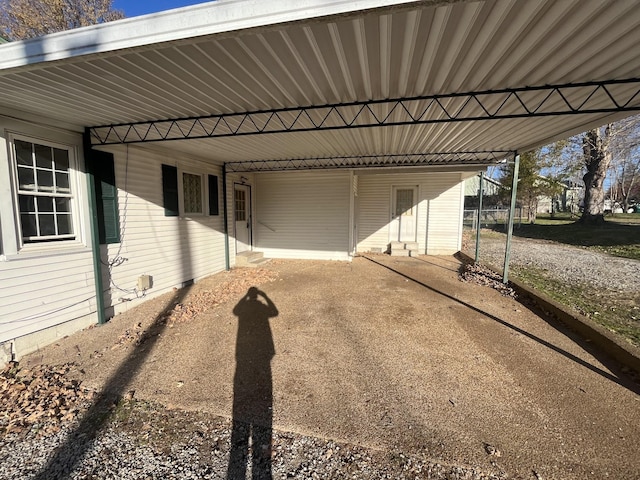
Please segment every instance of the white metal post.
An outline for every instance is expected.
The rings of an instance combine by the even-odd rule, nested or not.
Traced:
[[[508,226],[503,273],[503,283],[508,283],[508,276],[511,248],[511,244],[513,229],[513,224],[515,213],[516,199],[520,157],[517,152],[514,157],[514,164],[512,185],[511,194],[511,202],[510,206]]]

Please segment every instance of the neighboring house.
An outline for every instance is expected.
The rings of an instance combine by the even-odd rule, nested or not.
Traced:
[[[545,195],[539,195],[536,212],[538,213],[567,212],[578,213],[584,194],[584,186],[575,182],[569,181],[560,183],[561,191],[557,196],[552,197]],[[500,197],[503,186],[500,182],[489,177],[483,176],[483,205],[486,207],[492,205],[504,203]],[[465,205],[467,209],[473,208],[477,208],[479,195],[480,175],[465,179]],[[540,181],[548,181],[546,177],[540,176]]]
[[[502,187],[499,181],[489,177],[483,176],[483,192],[483,196],[494,196],[499,194]],[[465,180],[464,189],[465,187],[465,197],[478,197],[480,193],[480,176],[477,175]]]
[[[498,181],[489,177],[483,176],[483,189],[482,193],[483,197],[483,208],[491,206],[495,206],[502,203],[501,201],[500,194],[503,187]],[[477,209],[479,203],[480,185],[480,174],[466,179],[464,184],[465,194],[464,204],[466,209]]]
[[[623,17],[635,27],[622,39],[591,34],[609,29],[619,17],[602,15],[599,5],[580,8],[585,21],[573,22],[573,8],[557,11],[555,0],[543,2],[531,28],[508,28],[522,5],[487,1],[427,2],[373,0],[324,2],[309,0],[260,2],[240,0],[203,4],[0,46],[0,361],[22,355],[157,296],[231,267],[248,251],[269,257],[350,261],[357,253],[386,251],[391,242],[416,245],[420,255],[449,255],[461,250],[465,181],[525,146],[538,145],[561,132],[611,116],[611,109],[535,123],[512,112],[529,97],[523,95],[500,120],[489,104],[506,104],[503,89],[530,85],[531,71],[550,72],[539,85],[569,80],[588,90],[592,77],[617,81],[634,68],[623,54],[640,36],[640,11]],[[557,55],[529,56],[530,47],[565,21],[576,26]],[[487,108],[458,109],[462,92],[483,92],[470,98],[487,101]],[[590,40],[597,43],[600,56],[575,57]],[[470,117],[462,122],[439,110],[449,104]],[[559,72],[569,59],[581,77]],[[612,97],[624,91],[615,82],[607,90]]]
[[[604,204],[603,211],[606,213],[612,213],[614,214],[625,213],[623,206],[620,202],[609,199],[605,199]],[[635,206],[630,207],[626,213],[634,213],[636,210]]]
[[[556,197],[544,196],[538,197],[537,213],[569,212],[574,214],[578,214],[584,195],[584,186],[575,182],[570,181],[561,183],[561,191]]]

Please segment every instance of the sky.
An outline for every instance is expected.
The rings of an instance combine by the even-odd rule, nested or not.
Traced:
[[[204,3],[211,0],[113,0],[113,7],[116,9],[123,10],[127,18],[162,11],[200,3]]]

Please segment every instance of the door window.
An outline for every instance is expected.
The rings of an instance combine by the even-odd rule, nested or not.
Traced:
[[[396,210],[395,215],[398,216],[404,215],[405,216],[412,216],[413,212],[414,198],[413,200],[414,189],[413,188],[409,189],[396,189]]]
[[[246,216],[246,194],[245,190],[235,189],[235,221],[246,221],[247,217]]]

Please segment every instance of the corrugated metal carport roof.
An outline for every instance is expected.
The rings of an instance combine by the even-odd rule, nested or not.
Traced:
[[[535,86],[589,84],[568,94],[572,105],[586,104],[592,113],[527,117],[449,122],[442,110],[428,111],[424,122],[356,128],[307,129],[303,131],[223,136],[164,142],[167,147],[229,162],[264,160],[405,155],[526,149],[602,124],[640,108],[640,10],[637,0],[518,0],[385,2],[378,0],[320,2],[308,0],[265,2],[223,1],[51,35],[45,38],[0,46],[0,111],[13,116],[42,117],[77,128],[129,123],[266,112],[322,106],[369,105],[371,101],[444,96],[441,104],[455,112],[460,99],[449,94],[499,91]],[[550,90],[526,91],[532,105],[544,99]],[[625,79],[632,82],[607,84],[606,89],[594,91],[595,82]],[[551,111],[562,112],[562,97],[549,97]],[[482,97],[490,109],[501,103],[501,96]],[[610,109],[611,98],[627,107]],[[469,161],[460,157],[449,163]]]

